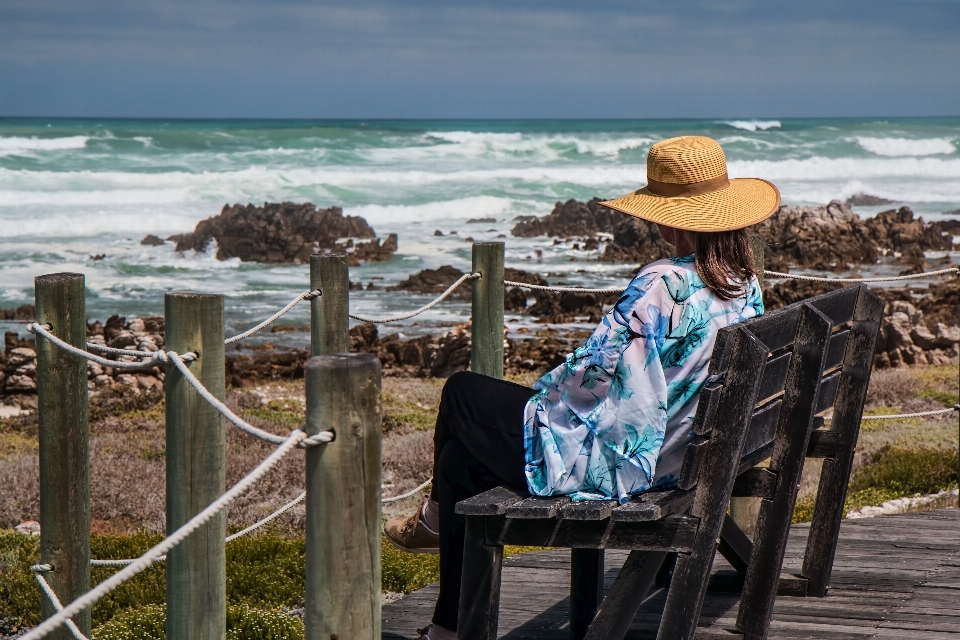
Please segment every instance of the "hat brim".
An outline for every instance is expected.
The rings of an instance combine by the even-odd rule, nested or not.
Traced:
[[[667,197],[651,193],[645,188],[600,204],[635,217],[676,228],[699,232],[716,232],[736,230],[762,222],[778,210],[780,203],[780,194],[776,186],[765,180],[754,178],[738,178],[729,180],[730,185],[720,190],[695,196]]]

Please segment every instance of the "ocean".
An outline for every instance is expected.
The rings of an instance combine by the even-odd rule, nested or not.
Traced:
[[[595,254],[544,238],[524,239],[509,236],[516,216],[548,214],[557,201],[618,196],[645,184],[645,157],[652,142],[677,135],[697,134],[715,137],[725,149],[731,177],[763,177],[778,185],[786,204],[821,204],[862,192],[907,205],[930,221],[960,208],[960,118],[928,119],[477,121],[217,121],[0,119],[0,309],[32,302],[34,276],[68,270],[86,274],[88,317],[102,320],[115,313],[128,316],[162,314],[164,292],[176,289],[225,293],[228,334],[248,328],[309,287],[306,265],[274,265],[215,260],[215,251],[177,255],[171,242],[156,248],[139,244],[146,234],[165,236],[192,231],[197,221],[217,215],[225,204],[288,201],[341,206],[346,214],[363,216],[381,236],[399,234],[399,250],[390,261],[351,268],[351,280],[388,286],[424,268],[450,264],[465,270],[470,266],[470,241],[506,239],[507,265],[551,275],[550,281],[604,287],[625,281],[633,266],[594,262]],[[380,291],[353,291],[350,309],[368,315],[386,315],[418,307],[430,298]],[[410,334],[465,320],[470,315],[467,303],[451,302],[394,328]],[[304,304],[284,322],[304,324],[309,316]],[[863,217],[894,206],[854,207]],[[269,339],[303,341],[303,335],[271,334]],[[0,329],[23,331],[22,325],[0,322]]]

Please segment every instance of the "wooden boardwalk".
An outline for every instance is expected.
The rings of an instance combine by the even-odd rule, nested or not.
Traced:
[[[918,640],[945,638],[960,640],[960,509],[944,509],[935,511],[843,521],[830,593],[826,598],[778,597],[769,638],[847,640],[870,638],[899,638]],[[504,562],[499,635],[511,639],[568,639],[569,549],[517,555]],[[415,629],[426,625],[432,616],[437,586],[431,585],[383,608],[383,639],[416,638]],[[700,623],[704,637],[734,637],[723,630],[731,628],[736,618],[738,598],[735,594],[708,593]],[[664,599],[663,589],[651,593],[634,622],[628,638],[654,638]],[[808,526],[796,524],[791,531],[784,571],[799,574]],[[606,588],[610,586],[626,556],[626,552],[607,551]],[[718,554],[715,571],[730,571]]]

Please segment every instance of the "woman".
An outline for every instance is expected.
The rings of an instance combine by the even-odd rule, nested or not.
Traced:
[[[779,192],[771,183],[757,179],[728,179],[723,151],[712,138],[689,136],[661,141],[651,147],[647,160],[648,186],[603,205],[658,224],[662,237],[676,248],[676,257],[656,261],[642,268],[584,346],[567,356],[566,362],[542,377],[532,388],[467,372],[455,373],[444,386],[435,433],[434,481],[431,495],[415,515],[386,522],[385,535],[397,548],[416,553],[440,553],[440,591],[432,625],[419,633],[426,640],[456,640],[465,518],[454,513],[455,503],[506,482],[540,496],[569,494],[573,500],[616,499],[623,503],[636,493],[675,485],[691,430],[700,390],[707,379],[707,368],[718,329],[764,312],[746,228],[771,216],[779,207]]]

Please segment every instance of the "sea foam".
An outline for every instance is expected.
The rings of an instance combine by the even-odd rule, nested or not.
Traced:
[[[945,138],[915,139],[887,137],[857,137],[855,139],[858,145],[868,152],[878,155],[891,157],[914,156],[923,156],[945,154],[951,154],[955,152],[956,148],[952,140]]]
[[[85,147],[90,137],[86,136],[74,136],[53,138],[19,137],[0,137],[0,156],[30,154],[37,152],[43,152],[81,149]]]
[[[720,123],[742,130],[754,132],[760,130],[777,129],[781,128],[781,122],[777,120],[734,120],[730,121],[723,121]]]

